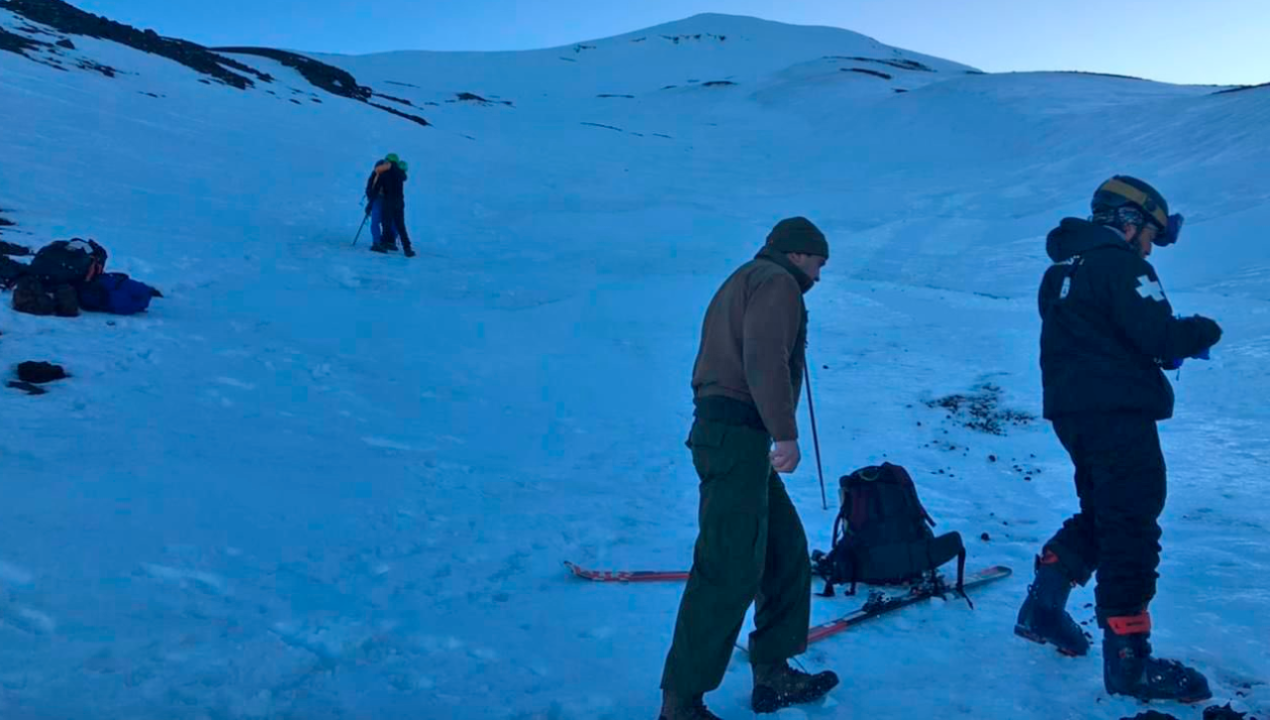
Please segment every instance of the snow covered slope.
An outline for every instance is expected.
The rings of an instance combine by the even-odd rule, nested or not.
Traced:
[[[942,410],[941,397],[982,392],[1006,409],[1039,414],[1035,285],[1046,265],[1043,236],[1064,214],[1084,215],[1094,185],[1117,171],[1152,179],[1189,218],[1182,244],[1153,256],[1178,311],[1216,316],[1227,332],[1212,361],[1188,363],[1179,373],[1177,418],[1161,426],[1171,474],[1156,646],[1209,672],[1220,702],[1270,712],[1268,516],[1261,479],[1270,455],[1264,360],[1270,356],[1270,253],[1258,239],[1270,220],[1270,91],[1171,86],[1131,79],[1057,73],[988,75],[846,32],[711,15],[564,48],[520,53],[390,53],[360,57],[309,55],[324,67],[244,48],[214,54],[115,29],[107,40],[59,29],[14,11],[52,3],[0,1],[0,185],[1,239],[38,246],[58,237],[93,236],[111,250],[111,266],[158,285],[167,295],[141,317],[35,318],[0,304],[0,366],[49,359],[73,374],[40,397],[0,394],[0,718],[654,718],[679,587],[586,585],[566,575],[562,559],[597,567],[687,568],[696,529],[696,481],[683,442],[691,416],[688,382],[702,310],[719,281],[755,252],[776,219],[803,213],[827,230],[835,255],[809,299],[814,387],[826,481],[884,457],[911,468],[939,525],[973,539],[969,564],[1009,563],[1017,574],[965,603],[935,601],[813,647],[804,664],[835,667],[845,680],[826,705],[785,711],[781,717],[1123,717],[1140,709],[1102,693],[1099,657],[1068,661],[1009,632],[1038,546],[1075,507],[1066,459],[1048,427],[1034,421],[983,434]],[[412,162],[406,210],[419,258],[367,254],[359,194],[372,162],[390,151]],[[834,511],[822,509],[810,441],[802,468],[787,479],[814,548],[826,547]],[[711,703],[723,717],[748,717],[748,669],[738,659]],[[835,616],[854,600],[815,599],[815,620]],[[1073,596],[1078,620],[1092,619],[1088,587]]]

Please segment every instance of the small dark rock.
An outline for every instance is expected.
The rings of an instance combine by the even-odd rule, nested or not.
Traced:
[[[991,454],[987,457],[989,461],[994,463],[997,462],[997,456],[993,454]]]
[[[1203,720],[1243,720],[1247,715],[1247,713],[1242,713],[1234,710],[1228,702],[1225,706],[1218,706],[1214,705],[1205,709],[1203,713]]]
[[[45,362],[28,361],[20,363],[17,367],[17,374],[20,381],[31,383],[45,383],[70,377],[61,366]]]
[[[1151,710],[1139,714],[1131,718],[1125,717],[1120,720],[1179,720],[1175,716]]]
[[[989,533],[985,532],[981,534],[981,540],[985,542],[989,542],[991,539]]]
[[[36,385],[27,382],[17,381],[11,381],[6,384],[11,388],[23,390],[32,395],[40,395],[45,394],[48,392]]]

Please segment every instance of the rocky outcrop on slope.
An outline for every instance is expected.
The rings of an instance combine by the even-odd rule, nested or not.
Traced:
[[[90,37],[117,43],[179,63],[204,76],[200,81],[206,84],[219,83],[241,90],[253,89],[258,83],[271,84],[276,80],[270,75],[221,53],[233,53],[266,57],[296,70],[312,85],[331,94],[364,103],[423,126],[431,124],[424,118],[370,101],[375,92],[369,87],[363,86],[347,71],[295,53],[268,48],[248,47],[209,48],[189,41],[161,36],[152,29],[141,30],[79,9],[62,0],[0,0],[0,7],[36,25],[21,25],[10,29],[0,28],[0,51],[13,52],[33,61],[61,70],[68,70],[72,67],[98,72],[107,77],[115,77],[123,71],[84,57],[71,58],[68,51],[78,50],[68,35]],[[162,96],[145,93],[157,99]],[[291,102],[301,104],[292,97]]]

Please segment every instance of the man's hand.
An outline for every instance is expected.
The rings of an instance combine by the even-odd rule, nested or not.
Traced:
[[[770,459],[773,469],[779,473],[786,474],[794,472],[801,459],[800,451],[797,440],[779,441],[775,443],[775,447],[770,454]]]

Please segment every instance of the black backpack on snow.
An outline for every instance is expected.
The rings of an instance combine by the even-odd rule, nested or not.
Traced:
[[[108,255],[104,247],[90,239],[86,241],[79,238],[74,238],[70,241],[62,240],[54,241],[38,250],[29,264],[29,273],[37,277],[45,284],[51,286],[66,284],[78,287],[91,281],[104,270]]]
[[[937,568],[955,558],[959,561],[956,591],[964,597],[963,586],[966,551],[960,534],[955,531],[936,536],[931,529],[935,522],[922,505],[910,475],[902,466],[884,462],[879,466],[866,466],[840,478],[840,510],[834,524],[831,550],[827,554],[820,551],[813,552],[813,573],[827,580],[822,596],[833,596],[833,585],[851,583],[849,594],[854,594],[857,582],[880,585],[899,585],[919,580],[928,574],[932,581],[937,581]]]

